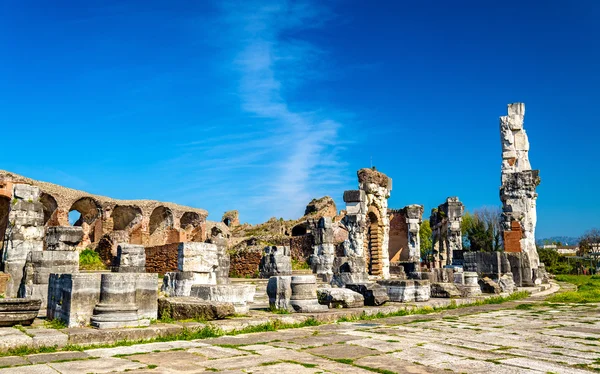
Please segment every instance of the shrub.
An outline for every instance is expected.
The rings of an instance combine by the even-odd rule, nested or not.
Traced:
[[[79,266],[80,270],[105,270],[107,269],[100,257],[98,253],[93,250],[89,249],[85,249],[80,253],[79,260]]]

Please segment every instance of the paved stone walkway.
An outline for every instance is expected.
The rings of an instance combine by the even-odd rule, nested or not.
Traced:
[[[578,305],[556,305],[534,300],[451,310],[436,314],[386,318],[359,322],[331,324],[305,328],[215,338],[206,340],[143,344],[126,347],[0,358],[0,374],[13,373],[99,373],[118,372],[141,373],[302,373],[447,373],[587,373],[600,368],[600,304]]]

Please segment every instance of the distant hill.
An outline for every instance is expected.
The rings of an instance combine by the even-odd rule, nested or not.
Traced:
[[[559,242],[563,244],[564,245],[577,245],[579,242],[579,238],[577,237],[563,236],[554,236],[552,237],[544,238],[536,240],[536,244],[539,245],[549,244],[553,242]]]

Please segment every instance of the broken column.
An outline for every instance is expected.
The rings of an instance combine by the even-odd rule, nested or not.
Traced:
[[[537,277],[539,259],[535,243],[535,229],[537,220],[536,207],[537,194],[536,189],[540,182],[539,170],[532,170],[528,157],[529,143],[527,135],[523,127],[525,111],[525,105],[521,103],[508,104],[508,115],[500,117],[500,129],[502,148],[502,163],[500,196],[503,206],[501,229],[504,242],[505,252],[521,257],[522,264],[521,268],[528,269],[522,276],[522,285],[532,285],[541,281]]]
[[[290,305],[297,313],[311,313],[328,311],[328,306],[319,304],[317,297],[317,285],[315,276],[309,275],[302,276],[291,276],[291,292]]]
[[[313,254],[310,258],[310,263],[313,271],[322,281],[331,282],[333,275],[333,265],[335,254],[334,236],[331,217],[322,217],[318,222],[313,232],[314,241],[313,250]]]
[[[151,323],[149,320],[140,318],[138,314],[138,307],[136,304],[136,274],[118,273],[109,273],[101,275],[101,285],[100,302],[95,306],[91,322],[92,326],[100,329],[130,327],[147,326]]]
[[[2,262],[4,268],[4,272],[10,274],[10,279],[7,284],[6,297],[17,297],[22,283],[25,265],[28,258],[32,252],[39,252],[43,251],[44,221],[43,204],[39,201],[40,197],[40,191],[38,187],[24,184],[15,184],[13,188],[13,198],[10,203],[8,217],[8,226],[5,233],[5,237]]]
[[[263,256],[259,265],[260,277],[263,278],[269,278],[273,276],[284,276],[292,274],[291,257],[290,247],[285,246],[266,246],[263,251]]]
[[[414,263],[414,271],[419,271],[420,265],[420,259],[421,255],[420,250],[420,237],[419,233],[422,220],[423,210],[423,206],[414,204],[405,207],[404,209],[408,231],[408,250],[409,254],[408,261]]]

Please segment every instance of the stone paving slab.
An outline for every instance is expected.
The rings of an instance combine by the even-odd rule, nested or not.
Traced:
[[[112,358],[107,358],[56,363],[49,363],[47,366],[62,374],[100,373],[121,372],[137,369],[145,368],[146,365],[128,360],[124,359],[111,357]]]
[[[91,358],[90,354],[84,352],[72,351],[70,352],[64,352],[50,353],[36,354],[27,356],[28,361],[33,364],[39,364],[53,362],[71,360],[78,360],[87,359]]]
[[[1,368],[20,365],[26,365],[31,363],[24,357],[18,356],[9,356],[7,357],[0,357],[0,368]]]

